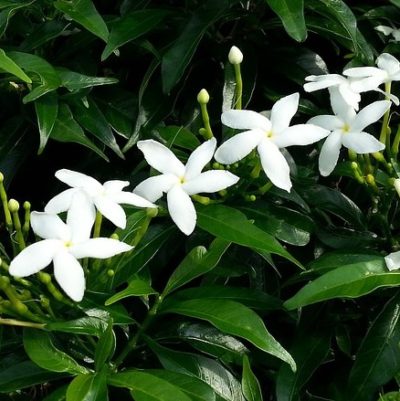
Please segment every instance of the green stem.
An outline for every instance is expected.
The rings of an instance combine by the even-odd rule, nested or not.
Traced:
[[[100,237],[101,228],[103,216],[102,215],[98,210],[96,213],[95,223],[94,225],[93,238],[97,238]]]
[[[10,235],[12,234],[13,230],[13,224],[10,211],[8,205],[8,199],[6,191],[4,185],[4,177],[2,173],[0,173],[0,196],[4,212],[6,225],[7,229],[8,230]]]
[[[235,78],[236,83],[235,90],[235,109],[239,109],[238,110],[242,109],[242,98],[243,84],[241,74],[241,69],[240,64],[234,64]]]
[[[398,157],[397,156],[399,152],[400,136],[400,125],[399,125],[397,130],[396,133],[392,146],[391,151],[394,157]]]
[[[207,108],[207,104],[203,103],[200,103],[201,113],[205,130],[204,135],[203,135],[205,139],[210,139],[214,136],[211,128],[209,116]]]
[[[7,325],[24,327],[28,327],[32,328],[43,329],[45,328],[45,324],[41,323],[27,322],[14,319],[0,318],[0,324]]]
[[[389,139],[389,129],[388,125],[390,113],[390,108],[389,108],[384,115],[379,139],[383,144],[387,145],[388,149],[390,149],[390,144],[387,143]],[[391,82],[387,82],[386,84],[385,82],[385,93],[387,94],[386,99],[390,99],[388,95],[390,95],[391,91]]]
[[[11,214],[12,214],[12,217],[15,230],[15,234],[19,249],[21,252],[26,246],[24,236],[22,231],[22,227],[21,222],[19,216],[18,210],[13,210]]]

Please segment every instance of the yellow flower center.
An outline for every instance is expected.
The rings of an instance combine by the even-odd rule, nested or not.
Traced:
[[[344,124],[342,128],[342,132],[344,133],[348,133],[350,130],[350,126],[348,124]]]
[[[184,184],[185,183],[185,179],[184,176],[180,176],[182,177],[179,177],[179,182],[180,184]]]
[[[273,132],[271,131],[267,131],[265,134],[267,138],[272,138],[273,136]]]
[[[67,248],[72,246],[72,244],[73,246],[72,241],[65,241],[64,244],[65,248],[66,246]]]

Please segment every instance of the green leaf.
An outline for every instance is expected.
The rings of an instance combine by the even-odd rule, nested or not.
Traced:
[[[42,368],[55,372],[67,372],[73,374],[84,374],[88,372],[86,368],[78,364],[72,357],[55,347],[50,334],[36,329],[24,329],[23,341],[25,350],[31,360]]]
[[[72,92],[78,91],[85,88],[91,88],[95,86],[100,86],[109,85],[113,84],[118,83],[118,79],[110,77],[100,77],[90,76],[79,73],[69,70],[65,68],[57,68],[55,69],[59,76],[61,80],[61,85],[67,89]]]
[[[243,360],[242,383],[242,390],[245,397],[247,401],[263,401],[262,393],[261,388],[256,376],[254,374],[251,369],[250,363],[247,355],[244,355]]]
[[[80,334],[93,335],[91,336],[101,337],[106,330],[107,326],[107,321],[103,319],[97,317],[91,316],[86,316],[84,317],[68,321],[53,322],[46,324],[45,329],[52,331],[59,331],[69,333]]]
[[[58,98],[56,94],[51,92],[45,95],[38,99],[34,102],[40,136],[40,140],[38,154],[42,153],[47,143],[49,137],[56,121],[58,113]]]
[[[106,362],[112,357],[115,350],[116,345],[116,341],[115,334],[113,330],[113,320],[110,318],[108,322],[107,328],[101,336],[96,346],[94,359],[96,371],[100,371],[103,367]]]
[[[78,123],[74,119],[72,113],[69,107],[64,103],[59,103],[59,110],[57,118],[50,135],[50,137],[61,142],[72,142],[80,144],[92,150],[100,156],[107,161],[109,161],[106,155],[92,142],[86,137],[82,129]]]
[[[284,303],[285,307],[290,310],[334,298],[356,298],[369,293],[380,287],[397,286],[400,284],[400,272],[396,271],[389,272],[382,257],[378,256],[373,260],[342,266],[330,271],[307,284],[291,298]]]
[[[55,379],[61,378],[65,375],[48,371],[41,368],[32,362],[30,361],[23,361],[7,367],[4,369],[0,370],[0,393],[7,393],[16,391],[54,380]]]
[[[190,251],[172,274],[169,279],[163,293],[165,295],[188,283],[195,278],[200,276],[212,270],[219,262],[223,255],[227,250],[231,243],[220,238],[216,238],[211,244],[208,250],[202,246],[197,246]]]
[[[176,313],[205,320],[213,325],[225,333],[235,335],[245,339],[262,350],[288,363],[294,371],[296,369],[296,365],[293,359],[290,355],[272,336],[267,330],[261,318],[255,312],[238,302],[228,300],[214,299],[195,299],[182,301],[169,299],[168,302],[163,303],[160,311],[164,313]]]
[[[49,21],[41,22],[22,42],[19,47],[20,50],[24,52],[32,52],[33,50],[54,39],[61,35],[61,33],[65,30],[67,26],[65,22],[64,23],[56,20],[51,20]]]
[[[126,371],[115,374],[109,377],[108,381],[113,386],[127,388],[131,390],[135,401],[193,401],[178,386],[164,379],[150,373],[152,371],[135,371]]]
[[[196,50],[203,36],[211,25],[221,18],[232,3],[231,1],[225,0],[209,0],[196,10],[195,10],[192,16],[183,29],[180,35],[163,56],[161,65],[163,93],[169,93],[181,78]]]
[[[241,390],[241,386],[237,379],[231,373],[215,360],[196,354],[184,352],[177,352],[161,346],[152,340],[147,339],[150,347],[157,356],[165,369],[187,375],[197,377],[211,387],[218,396],[227,401],[245,401]]]
[[[31,92],[23,98],[23,102],[27,103],[35,100],[49,92],[56,90],[61,85],[61,81],[54,67],[41,57],[31,54],[13,51],[8,53],[8,56],[19,66],[25,71],[35,73],[32,77],[32,83],[33,83]]]
[[[114,151],[120,158],[125,159],[125,157],[120,148],[105,117],[94,101],[90,98],[87,98],[87,105],[85,106],[82,101],[77,101],[72,104],[71,107],[74,117],[79,124],[93,135],[100,141]]]
[[[400,339],[400,296],[396,294],[383,308],[370,327],[359,348],[356,355],[354,364],[350,372],[349,377],[348,389],[347,393],[349,398],[355,401],[366,401],[372,398],[371,396],[382,386],[395,376],[400,371],[399,345]]]
[[[196,136],[192,132],[185,128],[181,126],[170,126],[157,128],[159,134],[166,142],[166,147],[178,146],[188,150],[193,150],[200,145],[200,142]]]
[[[135,278],[130,279],[127,288],[115,294],[106,300],[105,305],[110,305],[122,299],[133,296],[142,296],[154,294],[158,293],[151,287],[147,281],[138,277],[133,277]]]
[[[106,42],[109,34],[107,26],[91,0],[58,0],[53,3],[54,7],[66,14],[70,18],[77,23],[81,25],[86,29]]]
[[[216,236],[243,246],[279,255],[291,261],[302,268],[302,265],[282,247],[276,239],[269,234],[255,226],[247,219],[245,215],[236,209],[221,205],[210,205],[206,206],[196,205],[198,218],[197,225],[204,230]]]
[[[28,83],[32,83],[32,81],[30,77],[26,75],[22,69],[10,58],[7,56],[3,49],[0,49],[0,69],[1,69],[19,78],[23,81]]]
[[[0,13],[0,37],[2,37],[7,29],[10,19],[16,14],[19,9],[26,7],[34,3],[34,0],[29,1],[3,1],[0,7],[2,10]]]
[[[274,12],[278,15],[281,20],[286,31],[292,38],[299,42],[304,41],[307,37],[307,29],[305,24],[304,13],[304,0],[266,0],[268,4]]]
[[[66,393],[68,385],[65,386],[59,387],[50,394],[45,397],[42,401],[66,401]]]
[[[92,374],[82,374],[77,376],[69,385],[67,389],[66,396],[66,401],[108,401],[107,380],[107,371],[103,369],[103,371]]]
[[[129,13],[112,23],[109,38],[106,46],[101,56],[101,60],[103,61],[109,57],[116,49],[128,42],[136,39],[159,25],[166,16],[170,14],[170,12],[166,10],[156,9],[147,9],[145,10],[140,10]]]

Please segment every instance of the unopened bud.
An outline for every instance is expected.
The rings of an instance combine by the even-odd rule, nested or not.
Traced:
[[[0,182],[2,183],[4,181],[4,177],[3,173],[0,172]]]
[[[231,64],[236,65],[242,63],[243,59],[243,54],[238,47],[234,46],[232,46],[230,50],[228,55],[228,59]]]
[[[398,179],[395,179],[393,185],[395,189],[399,196],[400,198],[400,178],[396,178]]]
[[[20,206],[18,201],[17,201],[14,199],[10,199],[8,203],[8,206],[11,213],[17,212],[18,211]]]
[[[201,89],[197,96],[197,99],[198,103],[203,104],[207,104],[209,101],[210,97],[206,89]]]

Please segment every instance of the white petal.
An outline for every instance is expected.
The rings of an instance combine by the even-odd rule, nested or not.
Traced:
[[[156,169],[158,171],[164,174],[173,174],[179,177],[184,176],[185,168],[181,161],[176,157],[172,151],[162,144],[156,141],[152,140],[146,140],[144,141],[139,141],[137,144],[138,148],[143,152],[145,158],[149,165]]]
[[[71,188],[62,192],[54,197],[49,201],[45,207],[44,211],[48,213],[52,213],[56,214],[64,212],[68,210],[71,204],[73,195],[80,189],[75,188]]]
[[[334,169],[337,163],[339,157],[340,151],[342,144],[342,135],[340,131],[335,131],[328,136],[323,145],[319,157],[319,169],[322,176],[328,176]]]
[[[384,70],[390,75],[392,75],[398,72],[400,68],[400,64],[398,60],[393,56],[387,53],[383,53],[377,58],[376,63],[379,68]]]
[[[333,131],[342,127],[343,125],[343,121],[339,118],[337,116],[329,115],[321,115],[312,118],[306,123],[316,125],[331,131]]]
[[[364,128],[377,121],[382,117],[389,108],[392,102],[385,100],[381,101],[377,101],[372,103],[361,110],[354,119],[351,125],[351,132],[360,132],[364,130]]]
[[[177,185],[172,188],[167,194],[168,209],[171,217],[174,222],[178,227],[184,234],[189,235],[193,232],[195,227],[197,218],[195,208],[190,197],[181,187],[182,186]]]
[[[274,185],[289,192],[292,186],[290,178],[290,171],[289,166],[285,158],[278,148],[271,140],[265,139],[258,145],[257,149],[260,155],[261,163],[264,170],[267,176],[271,181]]]
[[[340,91],[336,88],[330,88],[329,90],[332,109],[337,116],[349,125],[352,122],[356,115],[355,111],[344,99]]]
[[[350,133],[352,132],[342,135],[342,144],[349,149],[354,151],[359,154],[363,154],[376,152],[384,149],[385,145],[383,144],[371,135],[367,133]]]
[[[214,157],[219,163],[226,164],[231,164],[236,162],[242,159],[248,155],[260,142],[264,138],[265,134],[263,131],[257,130],[250,131],[246,131],[236,135],[229,139],[220,146],[217,150]]]
[[[391,93],[389,94],[382,90],[383,89],[378,88],[374,89],[374,90],[382,94],[397,106],[400,104],[400,102],[399,98]],[[400,76],[399,79],[400,81]]]
[[[129,181],[115,180],[110,180],[112,181],[108,181],[103,184],[103,188],[105,192],[107,195],[121,192],[123,188],[124,188],[130,184]]]
[[[398,252],[391,253],[384,258],[385,260],[386,265],[389,271],[395,270],[400,268],[400,251],[396,251]]]
[[[312,81],[303,85],[305,92],[311,92],[322,89],[326,89],[326,88],[338,85],[347,79],[338,74],[327,74],[318,76],[312,75],[305,78],[306,81]]]
[[[54,214],[41,212],[31,212],[31,225],[34,232],[36,234],[42,238],[47,239],[55,239],[59,240],[68,241],[71,239],[71,235],[70,228],[62,221],[60,217]]]
[[[379,68],[373,67],[364,66],[362,67],[355,67],[347,69],[343,71],[343,74],[349,77],[356,78],[363,78],[375,76],[380,76],[381,72]]]
[[[271,127],[269,119],[257,112],[249,110],[230,110],[223,113],[221,117],[221,120],[223,124],[229,127],[237,129],[251,129],[249,130],[259,129],[265,131],[269,131]]]
[[[155,205],[144,198],[131,192],[122,191],[114,194],[108,195],[108,198],[119,204],[127,204],[132,205],[138,207],[153,208],[157,206]]]
[[[162,194],[169,191],[171,187],[179,182],[179,179],[175,175],[169,174],[161,174],[163,175],[154,176],[147,179],[137,185],[133,191],[136,194],[152,202],[156,201],[164,195]]]
[[[289,126],[291,120],[296,113],[298,108],[299,100],[299,93],[295,93],[288,96],[282,98],[276,102],[272,108],[271,113],[271,120],[272,130],[274,134],[277,134]]]
[[[278,135],[272,137],[271,139],[279,148],[283,148],[289,146],[296,145],[300,145],[302,146],[311,144],[318,141],[323,138],[329,135],[330,131],[312,124],[299,124],[293,126],[286,129]]]
[[[217,143],[215,137],[202,144],[193,151],[188,160],[186,164],[185,180],[190,180],[195,177],[199,175],[206,164],[210,162],[214,154]]]
[[[73,196],[70,209],[68,210],[67,219],[67,224],[71,231],[71,239],[73,243],[78,243],[87,240],[90,236],[91,230],[94,223],[96,214],[94,206],[91,199],[82,191],[78,191]]]
[[[388,26],[380,25],[373,28],[376,30],[383,33],[383,34],[387,36],[391,34],[394,30],[394,29]]]
[[[114,239],[104,238],[93,238],[79,244],[73,245],[69,248],[69,252],[76,258],[79,259],[87,257],[102,259],[110,258],[111,257],[124,252],[130,251],[133,247],[123,242]]]
[[[213,193],[219,191],[235,184],[239,181],[239,177],[227,171],[215,170],[211,170],[201,174],[195,178],[183,184],[182,188],[187,194],[192,195],[200,193]]]
[[[379,86],[384,82],[385,78],[385,74],[379,74],[381,75],[376,75],[369,77],[353,81],[351,84],[351,87],[354,91],[359,93],[378,89]],[[381,70],[378,71],[382,72]]]
[[[98,181],[91,177],[85,174],[66,169],[61,169],[56,172],[55,175],[59,180],[74,188],[81,188],[88,192],[91,195],[96,193],[102,190],[102,185]]]
[[[94,199],[95,206],[98,210],[103,216],[109,220],[116,226],[123,229],[126,227],[126,216],[124,211],[122,207],[117,203],[112,200],[106,196],[99,196]]]
[[[339,85],[337,88],[342,97],[348,105],[357,110],[359,109],[359,104],[361,100],[361,96],[360,94],[355,92],[349,84],[350,83],[345,83],[347,84]]]
[[[33,244],[29,246],[19,253],[12,261],[9,267],[9,273],[14,276],[21,277],[25,277],[38,272],[50,264],[53,259],[55,254],[63,247],[63,243],[61,241],[57,240],[46,239]]]
[[[83,297],[85,289],[85,280],[83,268],[74,256],[67,251],[63,250],[55,255],[53,263],[54,263],[54,271],[55,279],[66,294],[73,300],[77,302],[81,301]]]

